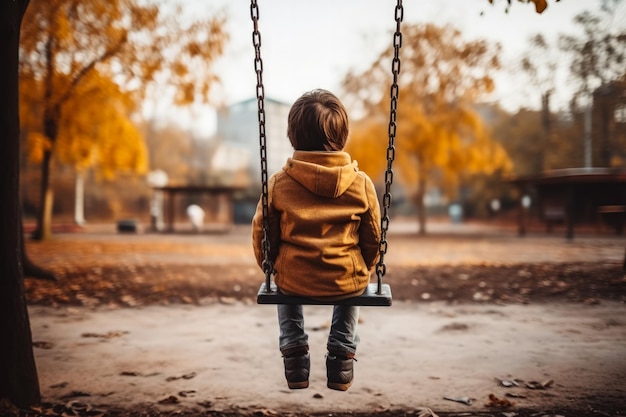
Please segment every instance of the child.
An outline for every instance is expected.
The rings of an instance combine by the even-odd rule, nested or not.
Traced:
[[[295,151],[284,167],[270,178],[268,185],[268,237],[270,244],[269,257],[273,264],[276,284],[282,293],[334,301],[361,295],[369,283],[370,271],[378,260],[380,233],[380,210],[374,186],[369,177],[359,169],[348,153],[342,151],[347,141],[349,130],[347,112],[337,97],[327,90],[314,90],[301,96],[289,110],[287,135]],[[332,389],[344,391],[351,387],[353,376],[353,360],[359,340],[357,329],[359,307],[335,305],[327,345],[327,386]],[[287,382],[290,389],[308,388],[309,383],[310,357],[308,351],[308,336],[305,331],[302,305],[278,305],[278,319],[280,328],[279,345],[283,358]],[[263,260],[263,208],[260,200],[253,221],[253,245],[257,262],[261,267]]]

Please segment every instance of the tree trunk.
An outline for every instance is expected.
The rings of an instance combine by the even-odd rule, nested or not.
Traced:
[[[5,398],[19,407],[26,407],[39,403],[41,399],[37,373],[34,358],[28,313],[24,293],[23,274],[21,262],[21,239],[19,187],[19,124],[18,101],[18,66],[19,32],[23,15],[29,0],[0,1],[0,58],[5,64],[0,67],[0,106],[3,110],[0,114],[0,157],[4,160],[0,165],[0,199],[3,213],[0,217],[0,331],[4,341],[0,344],[0,398]]]
[[[32,236],[34,240],[45,240],[51,238],[51,222],[53,201],[52,192],[50,188],[50,165],[52,157],[52,153],[49,151],[45,151],[41,166],[42,170],[41,178],[39,202],[40,206],[37,215],[37,224]],[[55,138],[48,136],[51,140]]]
[[[58,134],[58,122],[60,118],[60,104],[56,104],[52,102],[53,91],[54,63],[53,64],[54,57],[52,39],[50,37],[45,45],[46,63],[47,67],[46,76],[44,82],[44,97],[45,105],[43,117],[43,128],[45,136],[50,142],[52,148],[55,144]],[[50,185],[50,167],[52,159],[52,150],[48,149],[44,153],[41,166],[42,170],[40,190],[39,211],[37,217],[37,224],[36,229],[33,235],[33,239],[40,240],[45,240],[51,237],[51,222],[53,202]]]
[[[418,188],[416,198],[416,203],[418,214],[419,234],[426,234],[426,217],[425,202],[424,202],[426,183],[424,175],[420,174],[418,181]]]
[[[58,279],[56,275],[52,272],[40,267],[31,261],[26,252],[25,241],[24,239],[22,213],[20,210],[20,217],[19,222],[21,242],[20,243],[21,260],[23,269],[23,274],[25,278],[33,278],[46,280],[57,281]]]

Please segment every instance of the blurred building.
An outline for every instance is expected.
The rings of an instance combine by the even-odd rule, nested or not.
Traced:
[[[211,177],[220,179],[219,183],[234,186],[245,186],[247,191],[236,195],[233,204],[234,209],[233,220],[237,223],[249,223],[255,211],[261,190],[261,160],[259,140],[258,103],[255,97],[218,110],[217,115],[217,124],[215,138],[215,147],[211,155]],[[267,167],[269,176],[281,169],[292,154],[293,150],[287,136],[287,128],[288,116],[291,104],[268,98],[264,100]]]
[[[613,81],[602,86],[595,90],[593,96],[592,125],[592,165],[602,167],[626,167],[626,81]]]
[[[229,171],[240,169],[245,169],[249,179],[249,184],[252,188],[261,181],[261,169],[259,139],[258,108],[257,98],[252,98],[232,105],[219,110],[217,116],[217,126],[216,135],[218,143],[218,147],[214,153],[211,164],[214,170]],[[287,136],[287,120],[291,104],[267,98],[264,101],[266,143],[267,147],[267,163],[269,175],[281,169],[288,157],[292,155],[293,150]]]

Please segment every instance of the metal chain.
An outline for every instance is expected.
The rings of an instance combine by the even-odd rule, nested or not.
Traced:
[[[399,93],[398,78],[400,71],[400,59],[399,54],[402,42],[401,23],[403,19],[403,9],[402,0],[398,0],[395,11],[396,30],[393,37],[394,57],[392,61],[392,68],[393,80],[390,91],[390,117],[388,131],[388,135],[389,139],[387,151],[387,168],[385,172],[385,192],[383,196],[382,214],[381,221],[381,238],[379,248],[379,260],[376,266],[377,282],[377,293],[381,295],[382,289],[382,278],[386,273],[386,266],[384,262],[384,258],[388,248],[387,236],[387,232],[390,220],[389,215],[389,211],[391,204],[391,188],[393,180],[393,173],[392,166],[395,156],[395,140],[397,129],[397,109]]]
[[[263,218],[262,222],[263,232],[262,246],[263,254],[263,259],[262,268],[266,276],[266,291],[270,291],[271,277],[273,270],[273,266],[269,256],[270,252],[270,243],[268,235],[269,227],[269,206],[267,152],[267,148],[265,128],[264,88],[262,74],[263,76],[263,62],[261,58],[261,35],[258,28],[259,14],[258,4],[256,0],[251,0],[250,11],[253,24],[252,40],[255,51],[254,67],[257,81],[256,88],[256,94],[258,106],[259,141],[261,168],[262,198],[262,212]]]

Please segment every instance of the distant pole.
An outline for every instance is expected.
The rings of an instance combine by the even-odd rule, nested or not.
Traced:
[[[526,236],[527,230],[528,212],[530,208],[532,202],[530,196],[524,193],[520,200],[519,209],[519,214],[518,235],[521,237]]]
[[[576,200],[575,195],[575,188],[573,184],[570,184],[567,188],[566,213],[566,238],[570,240],[574,238],[575,210],[575,204]]]
[[[585,168],[592,168],[592,125],[592,100],[586,107],[584,117],[584,164]]]

